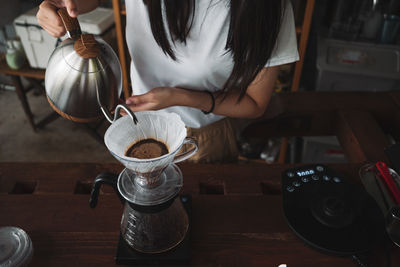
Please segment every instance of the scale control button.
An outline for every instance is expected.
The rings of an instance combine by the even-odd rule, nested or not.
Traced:
[[[334,176],[333,181],[337,183],[341,182],[341,179],[337,177],[335,177]]]
[[[288,177],[292,178],[296,175],[292,172],[288,172],[287,175]]]
[[[295,187],[298,187],[302,184],[298,181],[295,181],[292,183]]]
[[[181,196],[181,201],[184,203],[188,202],[189,198],[188,200],[188,197],[184,196]]]
[[[322,177],[324,181],[329,181],[331,178],[327,175],[323,175],[323,177]]]
[[[288,192],[292,192],[296,189],[292,186],[288,186],[287,189]]]
[[[319,176],[317,175],[312,175],[312,179],[315,181],[319,180]]]
[[[309,182],[311,180],[307,177],[302,177],[301,180],[305,183]]]
[[[324,171],[324,167],[319,165],[317,167],[316,165],[316,170],[320,172]]]

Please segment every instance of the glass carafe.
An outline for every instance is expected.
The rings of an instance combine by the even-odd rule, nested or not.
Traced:
[[[179,198],[175,197],[168,202],[156,208],[146,209],[139,209],[129,204],[125,204],[124,210],[121,222],[121,233],[123,238],[131,247],[140,252],[149,253],[157,253],[166,251],[172,249],[184,239],[189,227],[188,217]]]
[[[167,251],[175,247],[184,239],[189,227],[189,219],[180,199],[175,195],[165,202],[159,204],[147,206],[138,205],[128,201],[119,193],[117,184],[124,177],[130,178],[123,171],[119,176],[115,174],[105,173],[98,175],[94,182],[90,200],[90,204],[92,208],[96,207],[99,190],[102,184],[106,184],[112,186],[116,191],[121,200],[124,205],[124,209],[121,221],[121,233],[122,237],[129,246],[137,251],[144,253],[158,253]]]

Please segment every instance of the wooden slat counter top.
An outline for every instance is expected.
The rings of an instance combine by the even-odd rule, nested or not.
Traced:
[[[192,195],[192,224],[191,239],[192,253],[191,266],[276,266],[286,263],[288,267],[299,266],[357,266],[350,258],[330,256],[311,249],[295,236],[286,223],[283,215],[280,185],[282,171],[293,166],[257,164],[220,165],[198,164],[180,164],[184,179],[183,193]],[[88,203],[91,183],[98,174],[104,171],[120,172],[123,168],[118,164],[42,163],[0,163],[0,226],[17,226],[25,230],[31,236],[34,247],[32,266],[113,266],[122,212],[122,206],[118,198],[111,189],[103,188],[96,209],[90,209]],[[331,165],[339,172],[351,179],[357,180],[360,164]],[[385,266],[386,261],[382,247],[369,255],[371,266]],[[391,245],[392,266],[400,266],[400,249]]]

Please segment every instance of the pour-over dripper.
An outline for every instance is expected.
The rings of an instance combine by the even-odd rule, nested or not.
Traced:
[[[186,129],[184,124],[179,115],[162,111],[146,111],[135,113],[138,121],[137,125],[133,125],[130,118],[125,116],[115,121],[107,130],[104,137],[105,143],[111,154],[127,168],[136,175],[135,182],[144,187],[149,188],[158,186],[160,182],[160,176],[164,169],[172,163],[180,162],[190,157],[197,152],[197,145],[194,140],[186,136]],[[150,159],[141,159],[124,156],[127,150],[133,143],[150,138],[163,142],[167,146],[169,153],[159,157]],[[186,152],[178,154],[183,144],[191,144],[193,147]]]

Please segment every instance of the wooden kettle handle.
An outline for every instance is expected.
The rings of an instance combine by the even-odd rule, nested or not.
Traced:
[[[68,13],[66,8],[61,8],[57,10],[57,12],[61,18],[62,21],[66,29],[68,34],[71,39],[75,40],[79,38],[81,34],[81,31],[79,23],[77,19],[78,18],[74,18],[70,17]]]

